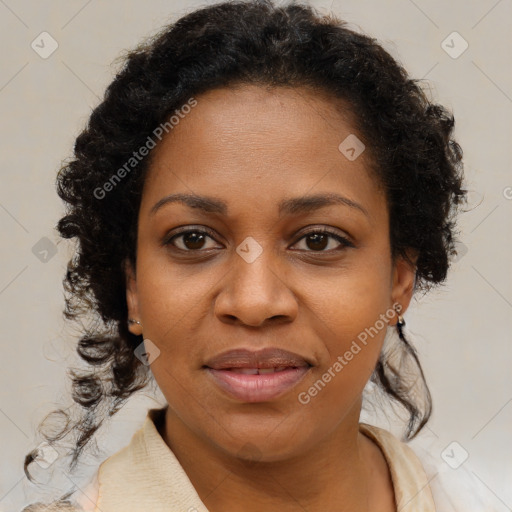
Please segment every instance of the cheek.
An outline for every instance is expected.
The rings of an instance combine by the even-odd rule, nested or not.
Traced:
[[[315,278],[308,281],[302,280],[304,284],[302,291],[306,308],[310,308],[316,317],[317,326],[325,336],[325,341],[331,351],[340,351],[363,331],[373,326],[380,317],[389,308],[390,294],[390,274],[385,262],[369,266],[364,264],[361,260],[337,275],[331,275],[321,279]]]
[[[307,394],[303,401],[321,394],[325,396],[317,402],[331,403],[336,400],[341,407],[343,401],[350,402],[357,398],[374,370],[390,323],[394,317],[394,311],[389,308],[389,291],[385,285],[389,276],[375,270],[371,272],[362,272],[329,285],[325,283],[321,288],[322,292],[311,298],[314,305],[313,317],[316,323],[314,329],[324,345],[320,353],[320,365],[317,369],[314,379],[314,388],[303,389]]]
[[[386,317],[386,310],[366,304],[363,309],[358,309],[352,305],[344,310],[343,316],[334,317],[329,327],[332,335],[324,338],[325,348],[329,355],[322,362],[321,371],[345,376],[340,380],[349,379],[353,384],[357,381],[361,383],[366,382],[373,370],[381,350],[388,327],[390,319]]]
[[[215,281],[212,273],[201,271],[198,266],[192,266],[188,269],[185,265],[173,264],[162,249],[157,251],[147,251],[147,254],[142,250],[138,260],[137,275],[137,291],[139,302],[139,308],[142,317],[150,328],[147,332],[148,338],[152,335],[163,342],[171,335],[175,340],[177,333],[184,333],[189,329],[194,329],[198,322],[192,322],[191,318],[201,316],[205,297]]]
[[[331,336],[325,345],[326,356],[322,361],[321,366],[317,367],[310,380],[297,390],[297,401],[304,407],[299,407],[306,416],[312,420],[315,428],[323,429],[327,432],[338,424],[360,399],[364,389],[375,368],[387,332],[389,328],[385,316],[378,313],[371,315],[366,312],[357,316],[355,310],[353,316],[342,320],[331,326],[332,330],[337,329],[338,336]],[[322,426],[317,426],[315,418],[323,418]]]

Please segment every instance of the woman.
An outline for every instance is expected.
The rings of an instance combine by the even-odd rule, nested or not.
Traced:
[[[351,31],[339,19],[319,17],[310,6],[294,4],[277,8],[269,1],[225,2],[192,12],[131,52],[75,144],[75,158],[58,173],[58,192],[69,208],[58,226],[62,238],[78,238],[77,252],[66,273],[67,317],[74,320],[95,313],[98,318],[79,341],[78,352],[92,368],[74,376],[74,400],[86,410],[82,418],[47,440],[53,441],[72,431],[79,432],[71,468],[103,421],[101,410],[111,416],[153,376],[169,405],[151,411],[129,445],[102,463],[89,488],[79,496],[67,496],[46,510],[151,511],[331,511],[372,512],[448,510],[445,491],[435,488],[415,452],[385,430],[359,422],[366,385],[374,383],[410,414],[403,440],[413,439],[430,419],[431,398],[415,351],[406,338],[404,316],[414,293],[444,282],[454,246],[456,209],[464,200],[461,148],[452,138],[453,118],[442,106],[430,103],[419,86],[375,40]],[[38,453],[30,453],[25,462],[26,473]]]

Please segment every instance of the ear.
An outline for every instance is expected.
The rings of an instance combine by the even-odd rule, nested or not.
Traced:
[[[393,271],[391,297],[392,301],[391,306],[392,308],[394,303],[398,303],[401,307],[400,313],[402,314],[407,310],[413,295],[416,277],[416,264],[418,257],[418,250],[410,249],[406,251],[412,263],[408,261],[402,256],[397,256],[393,266]]]
[[[126,296],[128,312],[128,319],[136,320],[140,322],[139,306],[138,301],[136,277],[135,271],[131,263],[127,259],[124,264],[126,280]],[[141,325],[134,323],[128,323],[128,328],[131,333],[135,335],[142,335],[142,329]]]

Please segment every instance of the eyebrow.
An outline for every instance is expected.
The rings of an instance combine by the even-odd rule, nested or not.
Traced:
[[[278,206],[279,216],[286,215],[295,215],[308,213],[327,206],[342,204],[358,210],[369,217],[368,211],[360,204],[346,197],[332,193],[303,196],[284,200],[280,202]],[[206,213],[223,215],[226,216],[228,212],[228,206],[224,201],[211,197],[193,194],[176,193],[167,196],[159,200],[150,210],[149,215],[151,216],[164,206],[173,203],[182,203],[193,209],[198,209]]]

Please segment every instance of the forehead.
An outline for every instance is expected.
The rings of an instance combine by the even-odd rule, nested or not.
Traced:
[[[245,86],[216,89],[196,97],[197,105],[174,126],[153,151],[143,194],[143,207],[148,208],[166,194],[181,192],[223,197],[227,203],[249,204],[248,200],[255,197],[260,198],[260,205],[275,205],[278,198],[297,196],[324,191],[338,192],[370,207],[372,203],[381,201],[381,188],[370,169],[369,159],[365,149],[356,159],[350,159],[339,148],[345,140],[360,142],[361,135],[357,133],[353,122],[354,116],[348,105],[323,93],[304,88]]]

